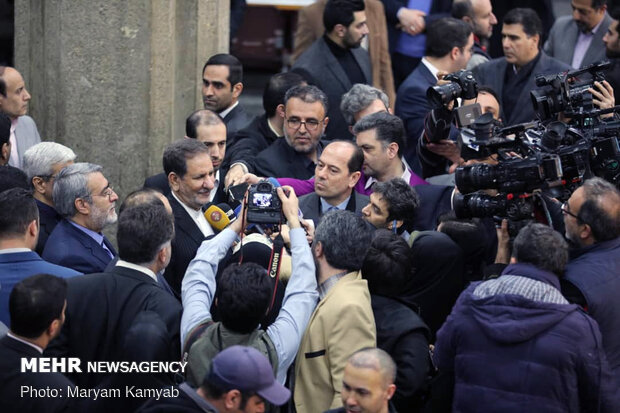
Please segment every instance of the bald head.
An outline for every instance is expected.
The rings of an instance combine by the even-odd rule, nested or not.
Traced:
[[[156,204],[160,202],[163,204],[167,212],[171,215],[173,214],[169,201],[161,192],[150,188],[142,188],[144,189],[137,190],[129,194],[122,203],[119,209],[119,216],[126,209],[140,205],[147,204]]]
[[[393,360],[389,354],[383,350],[378,348],[368,348],[357,351],[349,358],[347,364],[360,369],[371,369],[379,372],[386,386],[394,383],[396,376],[396,366]]]

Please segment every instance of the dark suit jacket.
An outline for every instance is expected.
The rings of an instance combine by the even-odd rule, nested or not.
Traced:
[[[452,195],[454,188],[453,186],[435,185],[416,185],[415,189],[419,197],[420,203],[415,213],[412,223],[413,229],[420,231],[431,230],[435,230],[438,223],[438,219],[440,215],[452,209],[451,202]]]
[[[502,112],[501,116],[504,121],[505,125],[512,125],[531,121],[535,119],[536,115],[531,100],[530,91],[536,88],[535,78],[537,74],[554,74],[563,71],[569,70],[570,66],[546,55],[542,50],[540,59],[534,68],[525,88],[521,91],[515,108],[520,108],[512,113],[508,114]],[[473,72],[479,84],[490,86],[498,95],[503,101],[503,90],[505,75],[507,68],[511,68],[506,59],[502,57],[490,61],[476,67]]]
[[[252,119],[251,117],[239,103],[236,107],[223,118],[224,123],[226,124],[227,134],[229,136],[244,128],[250,123]]]
[[[169,198],[171,191],[166,174],[163,172],[146,178],[143,187],[147,188],[151,188],[159,191]],[[216,193],[212,202],[215,203],[225,202],[226,196],[224,189],[224,178],[226,175],[226,170],[220,169],[220,181]]]
[[[165,360],[157,361],[176,361],[180,359],[180,323],[182,308],[180,303],[168,293],[154,280],[140,271],[117,266],[112,271],[68,279],[67,307],[65,323],[59,337],[52,341],[45,353],[52,355],[61,356],[80,357],[83,366],[87,361],[116,361],[129,359],[124,346],[128,330],[133,327],[136,317],[146,311],[156,313],[166,325],[170,344]],[[76,384],[92,388],[105,379],[106,374],[88,374],[84,372],[70,376]]]
[[[389,43],[390,52],[393,52],[395,47],[396,47],[399,36],[402,31],[396,27],[400,23],[397,17],[397,12],[402,7],[408,8],[408,0],[381,0],[384,5],[387,22]],[[443,17],[449,17],[452,5],[452,0],[433,0],[431,6],[430,12],[425,17],[425,21],[427,26],[433,21]]]
[[[74,402],[71,398],[66,397],[68,387],[73,387],[72,383],[60,373],[21,372],[21,358],[38,358],[43,357],[37,350],[6,335],[0,341],[0,411],[7,413],[44,412],[69,412]],[[37,390],[46,388],[57,389],[64,397],[31,397],[26,394],[21,397],[21,386],[32,387]]]
[[[42,253],[48,238],[62,218],[54,208],[40,201],[35,199],[39,212],[39,216],[40,228],[38,241],[35,250],[40,256]]]
[[[312,192],[299,198],[299,208],[302,212],[305,219],[313,219],[316,228],[320,222],[320,220],[324,213],[321,209],[320,197],[314,192]],[[369,202],[369,197],[352,190],[352,194],[346,206],[346,210],[353,212],[357,215],[361,215],[361,211]]]
[[[365,11],[369,33],[368,38],[368,49],[372,66],[373,78],[373,86],[382,90],[388,95],[392,108],[395,101],[395,90],[387,34],[387,29],[384,8],[379,0],[365,0]],[[294,48],[292,56],[294,61],[316,40],[324,35],[325,29],[323,23],[323,14],[327,0],[319,0],[314,3],[299,10],[297,26],[294,37]]]
[[[426,116],[430,111],[431,107],[426,97],[426,92],[428,88],[435,85],[437,81],[433,75],[423,63],[420,63],[412,73],[407,77],[398,90],[395,114],[403,120],[407,134],[404,155],[408,163],[414,172],[421,176],[421,170],[417,148],[417,144],[424,129],[424,120]]]
[[[190,262],[194,257],[198,248],[205,238],[203,234],[196,224],[183,207],[171,194],[168,198],[173,211],[175,222],[175,237],[172,241],[172,254],[170,262],[164,273],[164,277],[179,299],[180,298],[181,288],[181,283]]]
[[[248,168],[251,172],[253,170],[254,160],[255,156],[269,146],[279,138],[271,129],[268,124],[266,114],[255,117],[253,121],[246,127],[227,139],[226,155],[224,160],[223,167],[229,168],[232,163],[242,161]]]
[[[285,139],[279,139],[266,149],[259,153],[255,159],[254,166],[255,173],[260,176],[273,177],[285,177],[305,180],[314,176],[315,165],[311,163],[306,167],[307,160],[306,156],[298,153],[289,145]],[[321,141],[319,145],[323,146]]]
[[[102,246],[98,244],[88,235],[79,229],[74,227],[67,219],[63,219],[56,227],[50,236],[43,252],[42,258],[49,262],[76,270],[85,274],[100,272],[104,271],[107,265],[112,259]],[[108,249],[116,256],[117,252],[109,241],[104,236],[104,242]]]
[[[544,50],[548,55],[569,65],[571,65],[574,55],[574,51],[580,32],[576,24],[571,16],[564,16],[557,19],[550,31],[549,36],[544,45]],[[598,30],[593,34],[591,42],[582,60],[581,67],[587,66],[598,61],[605,60],[606,56],[606,47],[602,40],[608,28],[612,21],[611,17],[606,13]]]
[[[72,277],[81,274],[71,269],[52,264],[42,260],[36,252],[30,251],[28,252],[17,252],[0,254],[0,321],[4,323],[8,326],[10,322],[9,311],[9,297],[13,287],[19,282],[28,277],[37,274],[44,273],[53,275],[64,278]]]
[[[348,91],[353,85],[340,64],[329,48],[323,37],[317,40],[298,58],[293,67],[304,69],[313,76],[317,86],[326,93],[329,102],[327,115],[330,119],[324,134],[330,139],[353,139],[348,126],[340,110],[341,96]],[[372,85],[372,73],[370,59],[367,51],[361,48],[350,49],[361,70],[364,74],[366,84]]]

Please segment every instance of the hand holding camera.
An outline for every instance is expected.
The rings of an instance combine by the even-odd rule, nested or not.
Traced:
[[[299,208],[299,204],[298,199],[292,187],[288,186],[283,187],[277,187],[277,194],[281,202],[282,208],[282,212],[288,221],[288,225],[290,229],[296,228],[300,228],[301,225],[298,214]]]

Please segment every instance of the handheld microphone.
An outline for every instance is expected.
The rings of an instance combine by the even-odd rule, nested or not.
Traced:
[[[204,215],[209,224],[217,231],[221,231],[237,219],[236,215],[230,206],[224,203],[221,203],[217,205],[210,205],[204,213]]]

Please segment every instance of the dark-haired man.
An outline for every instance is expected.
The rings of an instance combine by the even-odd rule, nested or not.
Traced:
[[[215,233],[203,214],[202,207],[210,201],[211,193],[214,188],[214,178],[215,174],[208,148],[204,144],[193,139],[182,139],[171,144],[165,149],[163,160],[164,171],[168,178],[171,193],[168,197],[174,214],[176,234],[172,243],[172,257],[166,270],[164,276],[176,295],[180,297],[181,283],[188,265],[195,255],[197,249],[205,238]]]
[[[472,56],[467,65],[467,69],[470,70],[477,66],[490,60],[490,56],[486,50],[490,38],[493,32],[493,26],[497,24],[497,19],[492,10],[492,5],[490,0],[457,0],[453,2],[451,15],[455,18],[460,19],[468,23],[472,26],[474,37],[474,46]]]
[[[348,357],[356,351],[368,347],[375,347],[376,341],[375,324],[366,280],[361,279],[360,269],[371,239],[371,234],[363,220],[349,211],[331,211],[323,216],[320,225],[316,228],[313,246],[314,259],[317,267],[317,277],[320,301],[310,320],[301,342],[295,365],[295,380],[294,399],[296,411],[300,413],[322,412],[342,405],[341,393],[343,373]]]
[[[423,131],[424,120],[431,108],[426,96],[427,89],[435,85],[442,75],[455,72],[466,67],[472,53],[474,41],[471,27],[463,21],[452,18],[442,18],[431,23],[427,29],[426,52],[421,62],[417,67],[407,78],[398,89],[395,114],[401,118],[405,124],[407,136],[404,156],[411,168],[418,174],[421,170],[417,150],[417,143]]]
[[[452,405],[453,411],[476,411],[491,402],[495,411],[511,412],[539,410],[543,406],[550,411],[575,411],[593,409],[600,411],[618,411],[617,390],[605,357],[597,324],[576,305],[569,303],[560,292],[560,282],[568,257],[568,248],[561,235],[543,224],[530,224],[522,229],[514,241],[511,262],[499,278],[473,283],[459,298],[446,322],[438,333],[433,359],[439,371],[454,376],[454,399]]]
[[[71,269],[52,264],[42,260],[34,250],[39,234],[39,214],[34,198],[30,192],[22,188],[13,188],[0,193],[0,321],[9,326],[9,296],[13,288],[18,282],[31,275],[42,273],[50,274],[64,278],[72,277],[81,273]]]
[[[605,47],[602,40],[607,31],[612,19],[607,13],[607,0],[571,0],[572,16],[564,16],[557,19],[552,27],[547,40],[544,45],[544,51],[549,55],[569,65],[575,70],[605,59]]]
[[[173,219],[161,201],[129,207],[119,217],[117,238],[119,249],[119,260],[111,271],[74,278],[68,285],[67,313],[66,322],[61,334],[48,349],[49,354],[66,357],[79,357],[83,364],[92,361],[129,360],[135,354],[157,355],[162,358],[142,361],[179,361],[181,353],[179,331],[182,307],[179,302],[158,284],[156,274],[169,264],[171,253],[171,241],[174,235]],[[143,312],[150,312],[152,323],[147,324],[153,329],[158,329],[158,342],[147,340],[149,348],[137,349],[126,343],[129,333],[143,319],[137,316]],[[106,375],[85,372],[71,375],[74,381],[78,385],[92,388],[103,381]]]
[[[224,178],[227,172],[227,168],[223,166],[224,160],[228,147],[228,141],[226,125],[222,119],[214,112],[210,110],[199,110],[192,113],[186,120],[186,138],[193,139],[203,143],[207,148],[215,172],[214,179],[214,187],[210,193],[210,202],[218,203],[225,201],[224,182]],[[169,196],[171,191],[166,174],[163,172],[145,179],[144,187],[156,189],[163,193],[164,195]]]
[[[226,125],[229,136],[251,123],[251,118],[239,103],[238,99],[243,90],[243,68],[240,61],[235,57],[229,54],[216,54],[208,59],[203,68],[202,92],[204,107],[219,114]]]
[[[620,102],[620,29],[619,25],[620,17],[620,6],[619,6],[611,10],[612,21],[609,26],[602,40],[605,44],[606,48],[606,57],[611,60],[612,66],[606,73],[606,79],[610,84],[614,90],[615,102]]]
[[[326,129],[326,134],[329,139],[351,139],[352,137],[340,110],[341,98],[355,83],[372,84],[372,73],[369,55],[367,51],[360,47],[361,42],[368,33],[363,0],[328,0],[323,15],[323,21],[325,28],[325,35],[313,43],[311,47],[302,54],[294,64],[294,68],[304,69],[313,76],[319,88],[327,94],[330,104],[326,114],[331,120]]]
[[[282,203],[282,209],[290,228],[292,264],[292,275],[287,285],[281,309],[276,319],[265,331],[257,329],[271,302],[273,293],[272,282],[265,269],[254,263],[233,264],[226,268],[219,277],[217,285],[217,304],[221,322],[213,323],[210,311],[216,292],[215,276],[218,265],[242,230],[242,220],[238,219],[212,239],[203,242],[189,266],[182,284],[183,315],[181,329],[181,340],[189,361],[187,376],[188,382],[195,386],[200,385],[215,355],[226,348],[236,344],[251,346],[262,352],[269,360],[279,382],[284,383],[287,371],[295,357],[301,338],[317,300],[316,283],[312,255],[298,216],[298,202],[293,190],[287,196],[282,188],[277,188],[278,195]]]
[[[37,366],[44,350],[59,333],[65,320],[67,285],[65,280],[48,274],[38,274],[22,280],[14,287],[10,297],[11,328],[7,335],[0,340],[0,410],[4,412],[27,412],[31,411],[62,412],[71,411],[72,399],[67,397],[39,397],[39,391],[43,390],[50,395],[56,394],[63,395],[74,386],[65,376],[57,372],[21,371],[24,367],[24,360],[33,361]]]
[[[326,213],[332,210],[347,210],[359,214],[368,203],[368,197],[353,190],[360,178],[364,155],[361,149],[350,141],[334,141],[325,147],[315,169],[314,192],[300,198],[300,208],[305,219],[312,219],[318,225],[321,217]]]
[[[571,69],[568,65],[547,55],[540,47],[542,32],[542,23],[536,12],[527,8],[517,8],[508,12],[504,17],[502,29],[502,44],[504,52],[504,57],[494,59],[475,68],[474,75],[480,85],[488,85],[500,96],[502,112],[501,117],[506,125],[511,125],[532,121],[536,116],[531,102],[530,91],[536,88],[535,77],[539,74],[552,74]]]
[[[565,235],[574,247],[571,253],[562,285],[562,291],[569,300],[584,307],[599,325],[603,341],[603,347],[610,365],[615,374],[617,383],[620,387],[620,312],[620,306],[614,292],[620,288],[620,192],[610,183],[600,178],[593,178],[588,180],[572,194],[568,201],[561,207],[564,215]]]

